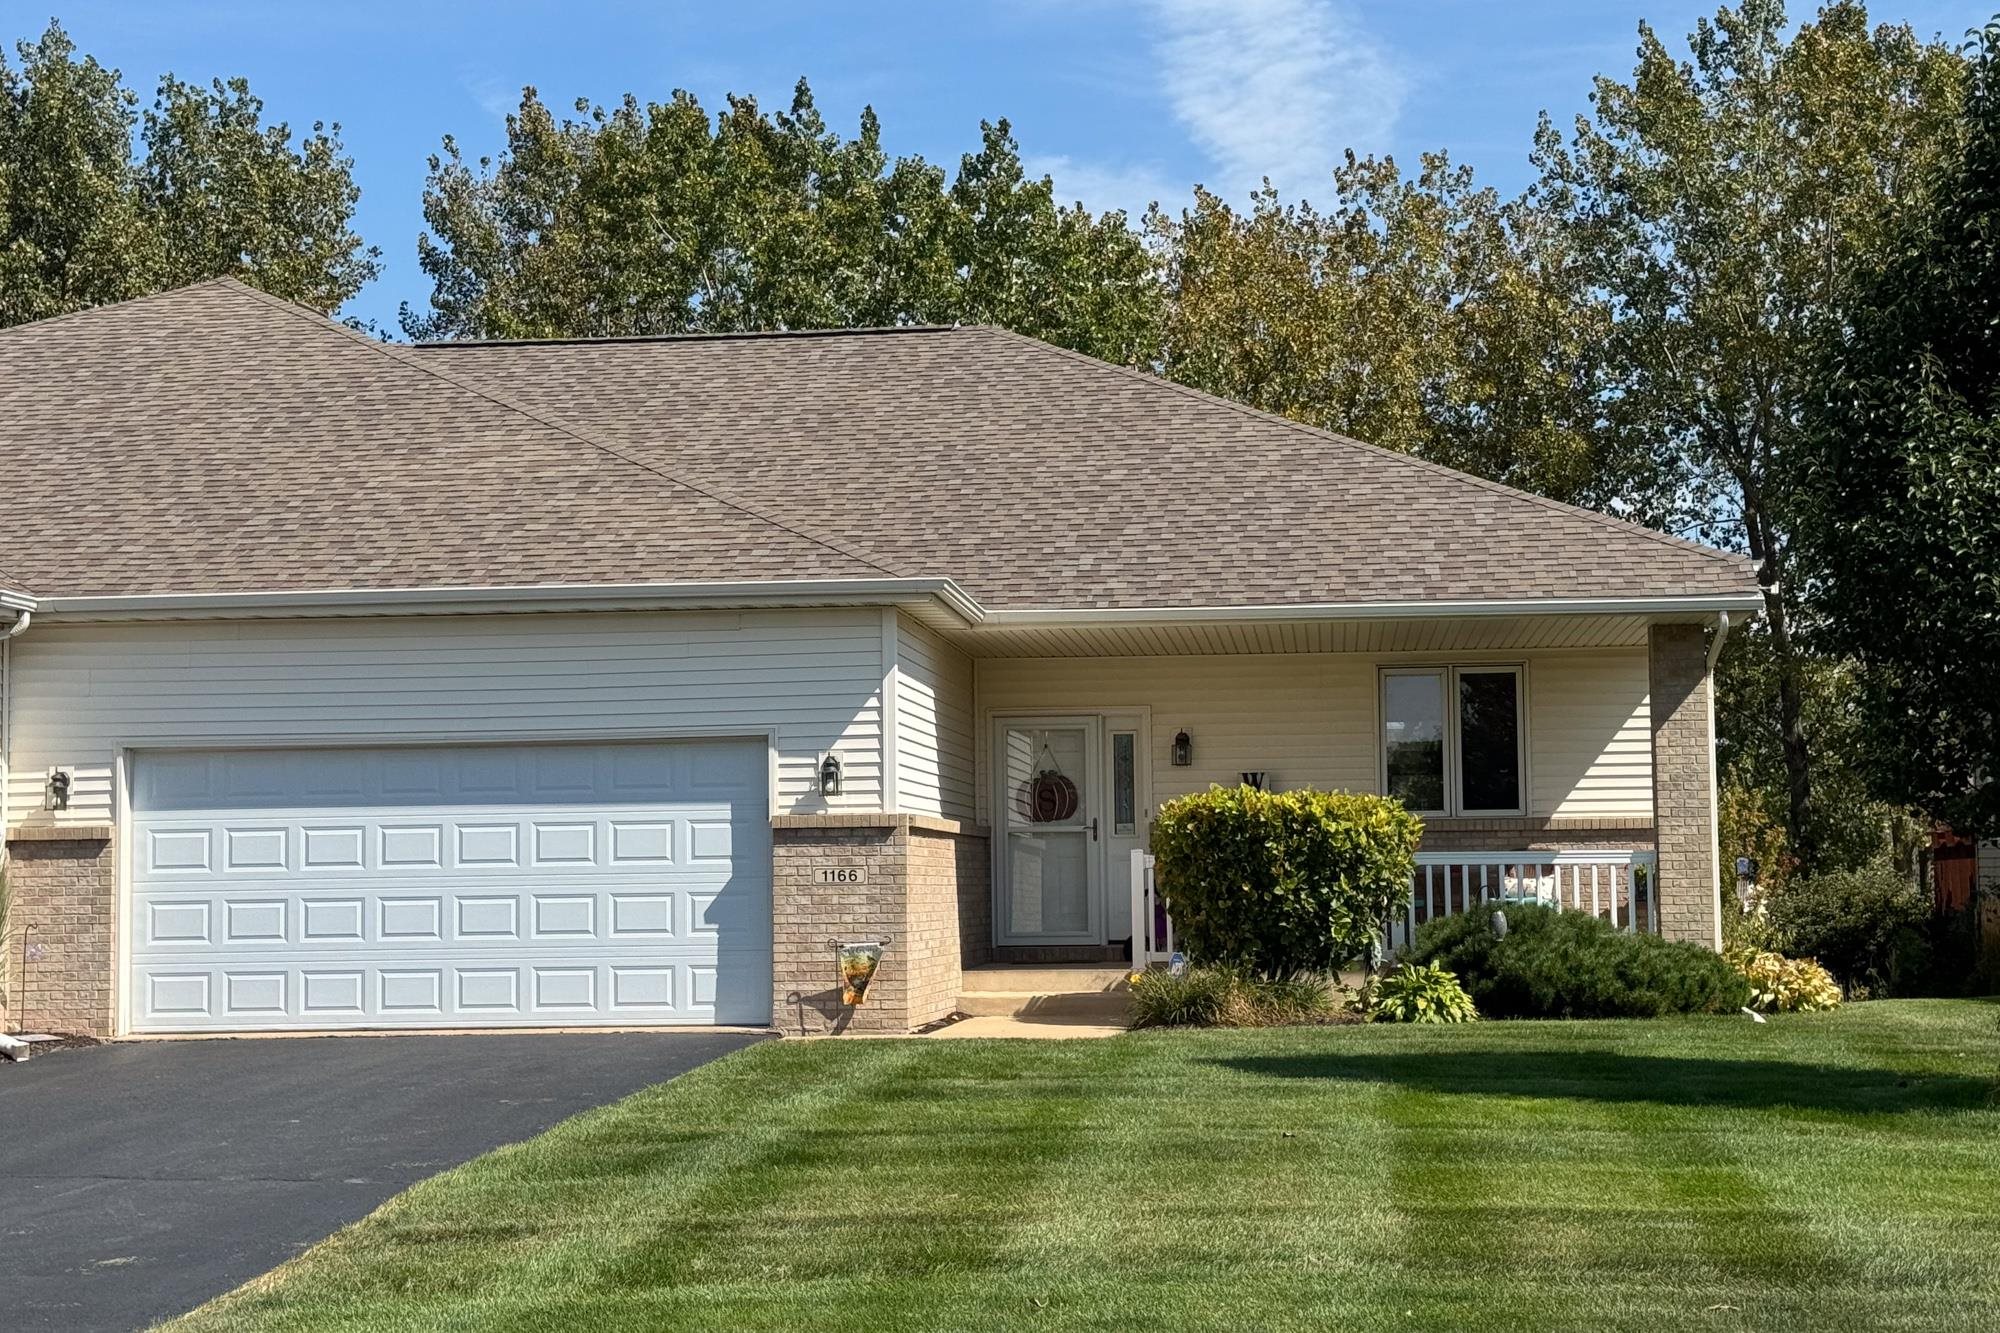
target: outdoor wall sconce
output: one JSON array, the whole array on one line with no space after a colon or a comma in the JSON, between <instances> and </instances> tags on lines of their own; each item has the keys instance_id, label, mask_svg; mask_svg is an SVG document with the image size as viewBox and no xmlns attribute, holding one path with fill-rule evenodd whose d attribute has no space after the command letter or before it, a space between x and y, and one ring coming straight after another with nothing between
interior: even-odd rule
<instances>
[{"instance_id":1,"label":"outdoor wall sconce","mask_svg":"<svg viewBox=\"0 0 2000 1333\"><path fill-rule=\"evenodd\" d=\"M45 807L51 811L64 811L68 810L72 786L72 776L68 771L56 769L52 770L48 780Z\"/></svg>"},{"instance_id":2,"label":"outdoor wall sconce","mask_svg":"<svg viewBox=\"0 0 2000 1333\"><path fill-rule=\"evenodd\" d=\"M842 765L838 754L830 752L825 755L819 767L819 781L820 791L823 796L832 797L840 795L842 788Z\"/></svg>"},{"instance_id":3,"label":"outdoor wall sconce","mask_svg":"<svg viewBox=\"0 0 2000 1333\"><path fill-rule=\"evenodd\" d=\"M1192 762L1192 752L1191 739L1187 730L1183 729L1176 734L1172 744L1171 761L1173 766L1183 767L1190 766Z\"/></svg>"}]
</instances>

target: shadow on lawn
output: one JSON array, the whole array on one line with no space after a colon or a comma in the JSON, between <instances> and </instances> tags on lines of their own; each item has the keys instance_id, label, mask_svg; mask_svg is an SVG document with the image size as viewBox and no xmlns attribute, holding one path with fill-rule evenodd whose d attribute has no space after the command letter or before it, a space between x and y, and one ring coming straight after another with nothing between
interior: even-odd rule
<instances>
[{"instance_id":1,"label":"shadow on lawn","mask_svg":"<svg viewBox=\"0 0 2000 1333\"><path fill-rule=\"evenodd\" d=\"M1990 1109L2000 1106L2000 1079L1765 1061L1662 1057L1591 1051L1526 1050L1502 1052L1439 1052L1405 1055L1327 1053L1233 1057L1212 1062L1243 1073L1278 1078L1390 1084L1432 1093L1580 1099L1687 1106L1784 1107L1865 1114Z\"/></svg>"}]
</instances>

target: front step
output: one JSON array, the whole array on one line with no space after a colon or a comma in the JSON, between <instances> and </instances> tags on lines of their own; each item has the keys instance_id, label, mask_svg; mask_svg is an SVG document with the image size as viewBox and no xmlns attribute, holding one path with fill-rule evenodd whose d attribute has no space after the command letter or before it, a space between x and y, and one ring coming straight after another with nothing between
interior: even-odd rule
<instances>
[{"instance_id":1,"label":"front step","mask_svg":"<svg viewBox=\"0 0 2000 1333\"><path fill-rule=\"evenodd\" d=\"M1108 1025L1121 1025L1127 1020L1128 974L1125 969L1086 965L1050 966L1000 964L966 969L957 1011L976 1017L1012 1017L1032 1021Z\"/></svg>"}]
</instances>

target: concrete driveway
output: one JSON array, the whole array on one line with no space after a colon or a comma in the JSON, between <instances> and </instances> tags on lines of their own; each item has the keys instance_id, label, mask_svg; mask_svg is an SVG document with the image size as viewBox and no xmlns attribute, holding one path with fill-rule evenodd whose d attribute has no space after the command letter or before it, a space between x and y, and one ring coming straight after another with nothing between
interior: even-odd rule
<instances>
[{"instance_id":1,"label":"concrete driveway","mask_svg":"<svg viewBox=\"0 0 2000 1333\"><path fill-rule=\"evenodd\" d=\"M7 1328L132 1329L185 1311L277 1265L420 1179L752 1043L755 1035L724 1033L620 1033L255 1039L123 1044L51 1054L0 1072L0 1294Z\"/></svg>"}]
</instances>

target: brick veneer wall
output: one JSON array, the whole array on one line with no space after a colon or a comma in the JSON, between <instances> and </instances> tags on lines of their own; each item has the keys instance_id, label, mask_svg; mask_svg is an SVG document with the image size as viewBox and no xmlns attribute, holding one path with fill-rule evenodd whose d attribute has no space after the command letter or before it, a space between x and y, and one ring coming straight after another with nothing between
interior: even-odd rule
<instances>
[{"instance_id":1,"label":"brick veneer wall","mask_svg":"<svg viewBox=\"0 0 2000 1333\"><path fill-rule=\"evenodd\" d=\"M1712 686L1707 667L1707 645L1703 625L1655 625L1650 632L1649 661L1655 828L1657 841L1661 935L1671 939L1692 940L1717 949L1721 948L1715 803Z\"/></svg>"},{"instance_id":2,"label":"brick veneer wall","mask_svg":"<svg viewBox=\"0 0 2000 1333\"><path fill-rule=\"evenodd\" d=\"M23 828L8 835L6 873L11 901L6 942L7 1027L110 1036L114 1020L116 874L111 829L93 828ZM24 939L40 956L23 963Z\"/></svg>"},{"instance_id":3,"label":"brick veneer wall","mask_svg":"<svg viewBox=\"0 0 2000 1333\"><path fill-rule=\"evenodd\" d=\"M961 991L962 901L984 891L987 841L984 833L948 821L893 815L779 816L773 828L774 914L773 1024L784 1033L802 1035L844 1032L906 1032L950 1014ZM843 1006L831 941L885 939L890 942L863 1006ZM857 867L866 870L866 883L842 886L816 884L816 872L821 868Z\"/></svg>"}]
</instances>

